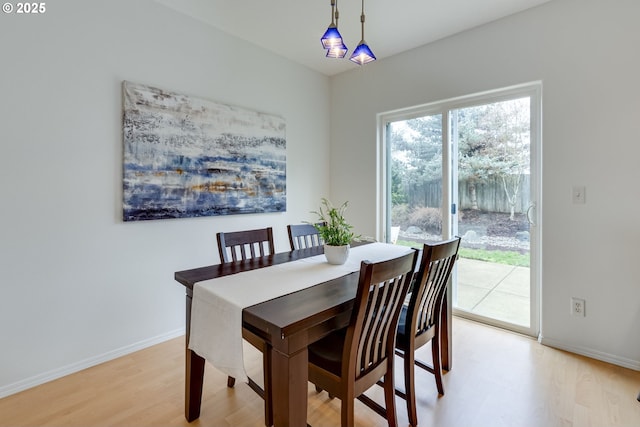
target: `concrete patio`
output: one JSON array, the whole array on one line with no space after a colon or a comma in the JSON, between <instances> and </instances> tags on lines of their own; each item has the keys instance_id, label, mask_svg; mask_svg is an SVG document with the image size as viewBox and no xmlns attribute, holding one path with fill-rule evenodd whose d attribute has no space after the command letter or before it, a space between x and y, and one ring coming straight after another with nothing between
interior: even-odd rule
<instances>
[{"instance_id":1,"label":"concrete patio","mask_svg":"<svg viewBox=\"0 0 640 427\"><path fill-rule=\"evenodd\" d=\"M456 307L476 314L528 327L530 316L530 291L529 268L461 258L457 261L458 269L458 278L457 295L454 290L454 298L457 298Z\"/></svg>"}]
</instances>

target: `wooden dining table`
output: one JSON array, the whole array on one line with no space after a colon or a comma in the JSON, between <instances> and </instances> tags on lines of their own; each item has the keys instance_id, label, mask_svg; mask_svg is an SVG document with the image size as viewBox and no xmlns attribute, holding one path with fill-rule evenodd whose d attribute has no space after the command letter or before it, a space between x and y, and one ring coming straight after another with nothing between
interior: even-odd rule
<instances>
[{"instance_id":1,"label":"wooden dining table","mask_svg":"<svg viewBox=\"0 0 640 427\"><path fill-rule=\"evenodd\" d=\"M359 272L355 272L267 301L247 307L242 310L242 327L267 342L268 353L263 356L271 358L273 421L275 426L307 426L307 363L307 346L332 332L348 325L357 288ZM322 247L317 247L273 254L263 257L175 272L175 280L186 287L185 394L185 417L190 423L200 416L205 359L188 348L191 325L191 311L194 285L199 282L238 273L272 266L322 254ZM442 313L443 326L441 336L443 369L450 370L452 351L450 289L447 296L448 303Z\"/></svg>"}]
</instances>

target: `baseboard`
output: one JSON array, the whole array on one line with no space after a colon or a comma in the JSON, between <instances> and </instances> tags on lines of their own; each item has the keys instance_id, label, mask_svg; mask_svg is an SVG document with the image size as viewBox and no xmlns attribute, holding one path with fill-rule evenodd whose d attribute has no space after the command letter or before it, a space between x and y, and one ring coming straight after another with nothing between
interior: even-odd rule
<instances>
[{"instance_id":1,"label":"baseboard","mask_svg":"<svg viewBox=\"0 0 640 427\"><path fill-rule=\"evenodd\" d=\"M10 384L0 388L0 398L5 397L45 383L80 371L100 364L126 355L183 335L185 334L185 329L181 328L176 330L148 339L90 358L56 369Z\"/></svg>"},{"instance_id":2,"label":"baseboard","mask_svg":"<svg viewBox=\"0 0 640 427\"><path fill-rule=\"evenodd\" d=\"M591 349L578 346L567 345L566 343L551 339L542 337L540 340L541 344L574 353L594 359L609 363L634 370L640 371L640 361L625 358Z\"/></svg>"}]
</instances>

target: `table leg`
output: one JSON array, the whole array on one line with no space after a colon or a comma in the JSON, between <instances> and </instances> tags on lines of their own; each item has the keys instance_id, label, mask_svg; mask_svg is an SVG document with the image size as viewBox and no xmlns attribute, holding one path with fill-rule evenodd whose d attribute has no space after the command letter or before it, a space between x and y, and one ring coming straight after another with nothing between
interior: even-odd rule
<instances>
[{"instance_id":1,"label":"table leg","mask_svg":"<svg viewBox=\"0 0 640 427\"><path fill-rule=\"evenodd\" d=\"M203 380L205 365L205 359L201 357L188 348L190 333L190 327L192 299L191 295L187 294L186 299L186 323L185 346L185 417L189 423L200 417L201 402L203 385Z\"/></svg>"},{"instance_id":2,"label":"table leg","mask_svg":"<svg viewBox=\"0 0 640 427\"><path fill-rule=\"evenodd\" d=\"M203 380L205 360L194 352L188 349L186 350L185 379L185 417L189 423L200 417L201 402L203 386Z\"/></svg>"},{"instance_id":3,"label":"table leg","mask_svg":"<svg viewBox=\"0 0 640 427\"><path fill-rule=\"evenodd\" d=\"M293 355L287 355L271 348L273 407L273 415L274 427L298 427L307 425L307 404L308 358L307 347Z\"/></svg>"}]
</instances>

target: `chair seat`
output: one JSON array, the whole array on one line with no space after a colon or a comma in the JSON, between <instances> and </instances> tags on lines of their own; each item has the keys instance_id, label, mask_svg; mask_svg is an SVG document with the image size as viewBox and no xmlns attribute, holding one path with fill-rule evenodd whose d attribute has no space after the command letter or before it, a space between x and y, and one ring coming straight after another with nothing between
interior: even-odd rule
<instances>
[{"instance_id":1,"label":"chair seat","mask_svg":"<svg viewBox=\"0 0 640 427\"><path fill-rule=\"evenodd\" d=\"M406 350L409 346L409 342L412 337L406 333L407 324L407 320L408 306L403 304L400 315L397 332L396 343L396 347L402 350ZM428 333L430 328L421 333Z\"/></svg>"},{"instance_id":2,"label":"chair seat","mask_svg":"<svg viewBox=\"0 0 640 427\"><path fill-rule=\"evenodd\" d=\"M343 350L345 342L346 332L346 328L345 328L333 332L320 340L308 346L308 358L309 362L326 370L338 376L341 376L341 369Z\"/></svg>"},{"instance_id":3,"label":"chair seat","mask_svg":"<svg viewBox=\"0 0 640 427\"><path fill-rule=\"evenodd\" d=\"M406 305L403 305L401 311L399 318L398 326L397 331L397 341L405 341L406 337L405 328L406 330L406 320L408 308Z\"/></svg>"}]
</instances>

